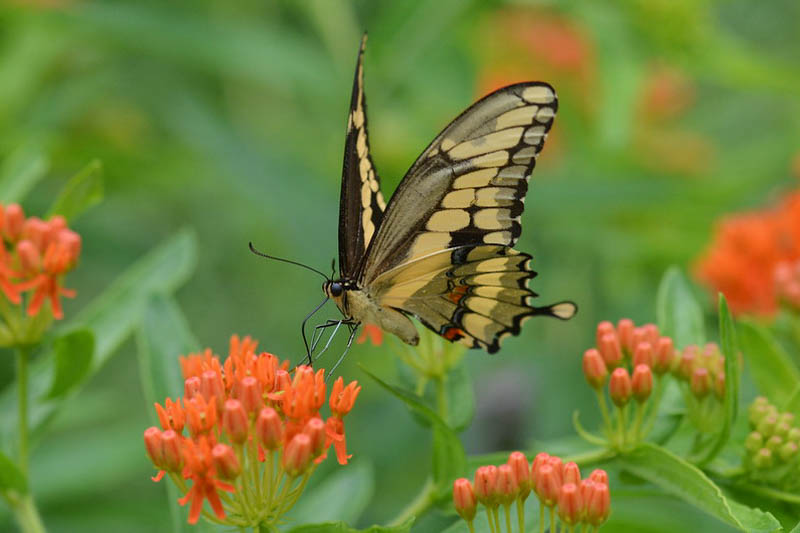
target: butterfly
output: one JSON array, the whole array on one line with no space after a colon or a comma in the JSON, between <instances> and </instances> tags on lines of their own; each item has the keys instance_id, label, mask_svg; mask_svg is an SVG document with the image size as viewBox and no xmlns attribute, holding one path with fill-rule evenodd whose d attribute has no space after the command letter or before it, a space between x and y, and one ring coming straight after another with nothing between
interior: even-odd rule
<instances>
[{"instance_id":1,"label":"butterfly","mask_svg":"<svg viewBox=\"0 0 800 533\"><path fill-rule=\"evenodd\" d=\"M495 353L506 336L519 334L523 321L538 314L568 320L578 311L575 304L567 301L537 308L531 302L537 295L528 288L528 281L537 275L530 267L531 257L512 248L521 234L521 217L530 176L557 111L556 91L546 82L526 82L507 86L480 99L451 122L418 157L399 184L387 205L369 148L363 66L366 34L358 53L347 126L340 200L339 231L339 278L326 280L322 288L351 325L373 324L413 346L420 340L411 316L444 338Z\"/></svg>"}]
</instances>

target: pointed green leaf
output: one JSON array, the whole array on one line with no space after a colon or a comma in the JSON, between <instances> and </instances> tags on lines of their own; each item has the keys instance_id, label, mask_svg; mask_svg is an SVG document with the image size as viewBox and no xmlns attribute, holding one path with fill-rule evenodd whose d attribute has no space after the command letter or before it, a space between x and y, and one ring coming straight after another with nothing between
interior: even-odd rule
<instances>
[{"instance_id":1,"label":"pointed green leaf","mask_svg":"<svg viewBox=\"0 0 800 533\"><path fill-rule=\"evenodd\" d=\"M766 328L749 322L741 321L739 329L739 337L742 351L753 379L759 392L767 397L773 402L779 405L786 403L800 380L800 372L789 356Z\"/></svg>"},{"instance_id":2,"label":"pointed green leaf","mask_svg":"<svg viewBox=\"0 0 800 533\"><path fill-rule=\"evenodd\" d=\"M289 530L289 533L409 533L414 520L413 518L400 525L396 526L379 526L375 525L364 529L355 529L342 522L332 522L317 524L309 524L298 526Z\"/></svg>"},{"instance_id":3,"label":"pointed green leaf","mask_svg":"<svg viewBox=\"0 0 800 533\"><path fill-rule=\"evenodd\" d=\"M28 489L27 485L27 481L23 473L14 462L9 459L1 450L0 452L0 491L12 490L22 494L27 493Z\"/></svg>"},{"instance_id":4,"label":"pointed green leaf","mask_svg":"<svg viewBox=\"0 0 800 533\"><path fill-rule=\"evenodd\" d=\"M71 178L61 191L49 211L48 216L60 215L71 221L88 209L102 200L103 195L102 165L99 160L94 160Z\"/></svg>"},{"instance_id":5,"label":"pointed green leaf","mask_svg":"<svg viewBox=\"0 0 800 533\"><path fill-rule=\"evenodd\" d=\"M723 409L724 417L722 421L722 426L714 441L703 455L697 462L698 465L704 465L711 461L722 449L728 441L738 411L739 391L739 366L738 361L739 347L736 329L724 295L719 293L719 326L721 350L725 357L725 396L723 400Z\"/></svg>"},{"instance_id":6,"label":"pointed green leaf","mask_svg":"<svg viewBox=\"0 0 800 533\"><path fill-rule=\"evenodd\" d=\"M374 473L371 464L363 460L354 462L337 469L316 486L306 491L296 505L288 514L286 519L288 523L317 523L330 522L339 520L346 523L355 523L369 504L374 492Z\"/></svg>"},{"instance_id":7,"label":"pointed green leaf","mask_svg":"<svg viewBox=\"0 0 800 533\"><path fill-rule=\"evenodd\" d=\"M81 382L75 386L68 396L75 394L85 382L103 366L134 329L141 317L146 303L152 294L170 292L182 284L194 269L196 254L196 244L194 234L183 230L148 253L127 270L101 294L65 325L65 329L73 329L84 326L93 332L95 341L95 355L90 370ZM32 364L30 369L29 394L32 399L40 397L46 393L52 380L52 353L46 353ZM10 386L0 394L0 437L6 449L16 423L16 387ZM32 401L29 416L34 439L43 430L62 404L58 401L37 403Z\"/></svg>"},{"instance_id":8,"label":"pointed green leaf","mask_svg":"<svg viewBox=\"0 0 800 533\"><path fill-rule=\"evenodd\" d=\"M415 395L392 386L382 380L362 367L363 371L378 384L393 395L403 401L410 410L430 421L433 427L433 480L440 492L450 490L450 485L454 479L464 475L466 468L466 457L463 446L455 432L431 409L419 401Z\"/></svg>"},{"instance_id":9,"label":"pointed green leaf","mask_svg":"<svg viewBox=\"0 0 800 533\"><path fill-rule=\"evenodd\" d=\"M773 531L780 528L780 523L770 514L757 509L747 507L727 499L719 487L695 466L661 447L648 443L643 443L630 453L620 457L619 462L625 470L640 477L713 516L743 531Z\"/></svg>"},{"instance_id":10,"label":"pointed green leaf","mask_svg":"<svg viewBox=\"0 0 800 533\"><path fill-rule=\"evenodd\" d=\"M89 329L81 329L58 337L53 343L54 361L54 372L52 384L47 395L48 400L63 395L84 378L89 371L94 351L94 335Z\"/></svg>"},{"instance_id":11,"label":"pointed green leaf","mask_svg":"<svg viewBox=\"0 0 800 533\"><path fill-rule=\"evenodd\" d=\"M705 340L705 334L702 310L695 298L687 281L679 269L673 266L669 268L663 277L658 289L656 315L659 328L663 335L672 337L676 347L680 349L690 344L702 344Z\"/></svg>"},{"instance_id":12,"label":"pointed green leaf","mask_svg":"<svg viewBox=\"0 0 800 533\"><path fill-rule=\"evenodd\" d=\"M0 167L0 203L5 204L21 202L30 190L43 178L49 167L48 159L38 146L22 146L7 156Z\"/></svg>"}]
</instances>

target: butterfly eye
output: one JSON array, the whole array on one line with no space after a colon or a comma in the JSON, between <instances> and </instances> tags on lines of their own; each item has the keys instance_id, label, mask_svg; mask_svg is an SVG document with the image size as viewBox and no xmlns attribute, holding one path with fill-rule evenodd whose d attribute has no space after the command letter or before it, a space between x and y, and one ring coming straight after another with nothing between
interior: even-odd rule
<instances>
[{"instance_id":1,"label":"butterfly eye","mask_svg":"<svg viewBox=\"0 0 800 533\"><path fill-rule=\"evenodd\" d=\"M330 294L334 297L338 297L342 294L343 290L342 284L337 282L332 282L330 285Z\"/></svg>"}]
</instances>

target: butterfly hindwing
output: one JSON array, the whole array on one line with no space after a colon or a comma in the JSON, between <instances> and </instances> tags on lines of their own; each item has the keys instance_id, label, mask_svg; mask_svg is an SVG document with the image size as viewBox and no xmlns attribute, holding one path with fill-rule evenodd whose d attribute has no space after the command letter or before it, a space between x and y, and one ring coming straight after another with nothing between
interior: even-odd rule
<instances>
[{"instance_id":1,"label":"butterfly hindwing","mask_svg":"<svg viewBox=\"0 0 800 533\"><path fill-rule=\"evenodd\" d=\"M363 79L363 55L366 42L366 35L364 35L358 57L352 92L350 109L348 120L340 201L339 246L340 272L343 277L353 277L372 238L380 225L386 205L380 189L380 181L370 155L367 126L367 110Z\"/></svg>"},{"instance_id":2,"label":"butterfly hindwing","mask_svg":"<svg viewBox=\"0 0 800 533\"><path fill-rule=\"evenodd\" d=\"M536 294L528 288L528 281L537 275L530 267L531 256L505 246L491 245L465 246L439 252L409 263L376 281L376 297L381 305L401 309L418 317L428 327L448 340L460 342L470 347L483 348L492 353L497 352L504 337L518 334L525 319L535 315L549 315L568 320L574 313L576 306L567 302L545 307L535 307L531 303Z\"/></svg>"},{"instance_id":3,"label":"butterfly hindwing","mask_svg":"<svg viewBox=\"0 0 800 533\"><path fill-rule=\"evenodd\" d=\"M413 259L450 248L488 244L513 246L521 232L520 217L523 211L529 178L557 110L557 95L547 83L529 82L509 86L492 93L471 106L438 135L412 166L398 187L387 208L385 215L369 249L361 277L365 285L381 274Z\"/></svg>"}]
</instances>

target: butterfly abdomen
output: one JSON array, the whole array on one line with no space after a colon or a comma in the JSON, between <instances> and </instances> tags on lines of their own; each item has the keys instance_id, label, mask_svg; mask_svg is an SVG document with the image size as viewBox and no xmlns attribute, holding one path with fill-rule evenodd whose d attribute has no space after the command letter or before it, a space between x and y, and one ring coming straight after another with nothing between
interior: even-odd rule
<instances>
[{"instance_id":1,"label":"butterfly abdomen","mask_svg":"<svg viewBox=\"0 0 800 533\"><path fill-rule=\"evenodd\" d=\"M416 328L412 321L402 313L389 307L379 305L362 290L352 290L347 292L347 310L352 318L361 323L375 324L384 330L399 337L405 344L417 345L419 341L419 336Z\"/></svg>"}]
</instances>

